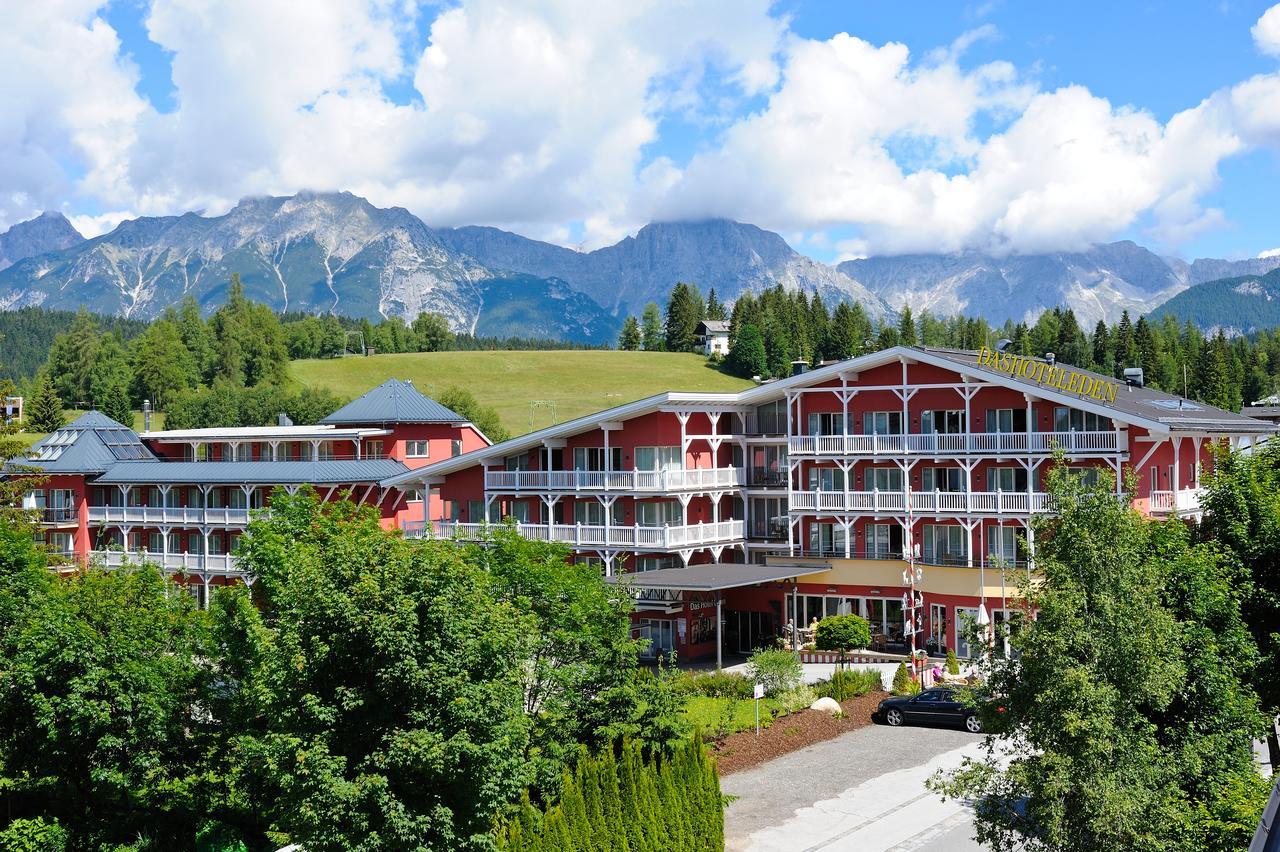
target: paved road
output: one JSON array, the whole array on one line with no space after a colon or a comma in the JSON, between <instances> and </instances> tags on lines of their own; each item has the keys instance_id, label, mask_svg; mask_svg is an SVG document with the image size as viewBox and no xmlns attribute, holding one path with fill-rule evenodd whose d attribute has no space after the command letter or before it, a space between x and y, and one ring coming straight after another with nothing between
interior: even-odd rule
<instances>
[{"instance_id":1,"label":"paved road","mask_svg":"<svg viewBox=\"0 0 1280 852\"><path fill-rule=\"evenodd\" d=\"M956 766L965 755L978 755L982 737L947 728L869 726L722 779L723 791L739 797L726 811L727 848L736 852L833 852L846 849L866 852L978 852L982 849L972 839L970 813L961 802L944 802L924 788L924 781L938 769Z\"/></svg>"}]
</instances>

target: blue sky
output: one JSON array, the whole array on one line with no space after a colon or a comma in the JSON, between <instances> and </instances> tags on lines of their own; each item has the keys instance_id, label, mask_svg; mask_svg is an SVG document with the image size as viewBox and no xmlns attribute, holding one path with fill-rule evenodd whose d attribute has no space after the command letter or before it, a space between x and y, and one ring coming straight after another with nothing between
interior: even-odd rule
<instances>
[{"instance_id":1,"label":"blue sky","mask_svg":"<svg viewBox=\"0 0 1280 852\"><path fill-rule=\"evenodd\" d=\"M66 0L15 15L0 90L21 120L0 129L0 227L44 208L64 209L88 233L107 229L123 217L223 211L244 195L347 188L381 205L406 205L430 224L484 223L587 248L608 243L653 219L728 216L778 230L801 250L825 260L870 253L972 249L998 253L1078 248L1092 241L1129 238L1173 255L1242 257L1280 247L1272 199L1280 173L1280 11L1264 26L1267 2L1072 3L707 0L691 5L669 0L616 8L591 3L476 0L442 4L376 0L299 5L277 0L198 3L191 0Z\"/></svg>"}]
</instances>

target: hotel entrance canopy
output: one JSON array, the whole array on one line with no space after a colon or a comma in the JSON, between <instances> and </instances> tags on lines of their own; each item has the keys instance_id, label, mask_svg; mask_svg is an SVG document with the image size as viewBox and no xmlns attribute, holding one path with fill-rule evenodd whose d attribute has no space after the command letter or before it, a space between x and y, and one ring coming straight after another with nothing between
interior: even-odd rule
<instances>
[{"instance_id":1,"label":"hotel entrance canopy","mask_svg":"<svg viewBox=\"0 0 1280 852\"><path fill-rule=\"evenodd\" d=\"M625 585L638 589L654 589L702 592L713 592L783 580L830 571L830 566L765 565L734 563L709 563L695 565L685 568L673 568L615 575L606 580L611 583Z\"/></svg>"},{"instance_id":2,"label":"hotel entrance canopy","mask_svg":"<svg viewBox=\"0 0 1280 852\"><path fill-rule=\"evenodd\" d=\"M781 581L829 571L830 566L766 565L735 563L709 563L693 565L685 568L673 568L616 575L607 578L607 582L638 590L657 590L699 593L715 593L716 621L716 667L721 669L723 658L723 637L722 592L730 589Z\"/></svg>"}]
</instances>

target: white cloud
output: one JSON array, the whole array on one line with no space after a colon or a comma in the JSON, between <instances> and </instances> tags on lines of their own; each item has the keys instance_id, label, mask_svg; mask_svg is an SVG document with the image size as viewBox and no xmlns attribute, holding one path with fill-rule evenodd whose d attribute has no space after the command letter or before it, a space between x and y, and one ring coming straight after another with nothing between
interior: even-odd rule
<instances>
[{"instance_id":1,"label":"white cloud","mask_svg":"<svg viewBox=\"0 0 1280 852\"><path fill-rule=\"evenodd\" d=\"M132 211L121 210L95 215L69 215L68 219L74 228L83 236L88 239L99 236L112 230L122 222L128 219L136 218L137 214Z\"/></svg>"},{"instance_id":2,"label":"white cloud","mask_svg":"<svg viewBox=\"0 0 1280 852\"><path fill-rule=\"evenodd\" d=\"M1280 3L1268 9L1251 29L1252 36L1258 49L1265 53L1280 56Z\"/></svg>"},{"instance_id":3,"label":"white cloud","mask_svg":"<svg viewBox=\"0 0 1280 852\"><path fill-rule=\"evenodd\" d=\"M1280 74L1257 75L1161 121L1142 109L1112 103L1079 85L1047 91L1008 62L963 65L966 48L1000 34L988 23L917 59L903 43L874 44L844 33L821 41L796 36L768 0L638 0L614 4L595 0L464 0L448 6L393 0L308 4L304 14L293 0L151 0L145 20L150 37L171 55L176 108L162 114L135 94L138 76L100 12L105 0L17 4L0 35L0 227L48 207L120 211L72 218L86 233L107 230L128 210L152 216L194 209L220 213L244 195L347 188L381 205L400 204L432 224L495 223L533 236L594 246L613 241L652 218L726 216L797 234L843 255L972 248L1001 252L1073 248L1140 225L1168 248L1225 223L1225 213L1202 202L1218 184L1218 163L1244 149L1280 145ZM683 122L703 133L683 161L659 155L667 126ZM1252 31L1259 48L1280 55L1279 5L1264 14ZM421 102L396 104L387 87L416 90ZM418 14L433 16L424 45L413 26Z\"/></svg>"},{"instance_id":4,"label":"white cloud","mask_svg":"<svg viewBox=\"0 0 1280 852\"><path fill-rule=\"evenodd\" d=\"M1257 259L1262 259L1280 256L1280 248L1272 248L1274 249L1264 250L1257 255Z\"/></svg>"}]
</instances>

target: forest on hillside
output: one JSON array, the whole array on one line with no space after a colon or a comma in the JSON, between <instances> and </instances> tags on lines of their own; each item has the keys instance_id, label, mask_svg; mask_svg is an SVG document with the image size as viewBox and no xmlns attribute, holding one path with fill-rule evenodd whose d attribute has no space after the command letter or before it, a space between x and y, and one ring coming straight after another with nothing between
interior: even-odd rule
<instances>
[{"instance_id":1,"label":"forest on hillside","mask_svg":"<svg viewBox=\"0 0 1280 852\"><path fill-rule=\"evenodd\" d=\"M1100 320L1090 332L1081 327L1070 307L1043 312L1034 324L1009 321L996 328L980 317L938 317L925 310L916 316L908 306L896 317L875 324L858 304L839 303L830 311L820 297L773 287L758 296L748 293L737 299L729 312L712 289L704 299L695 284L678 283L672 290L665 308L650 302L640 318L626 317L619 340L619 348L697 351L696 330L701 319L729 319L731 348L721 367L737 376L769 378L789 375L796 360L814 364L856 356L899 344L972 350L1008 338L1013 353L1040 356L1053 351L1058 361L1122 379L1125 368L1142 367L1146 385L1233 411L1275 393L1280 384L1280 328L1229 338L1220 330L1208 337L1191 321L1182 323L1167 313L1158 322L1142 317L1133 322L1126 311L1114 326Z\"/></svg>"}]
</instances>

